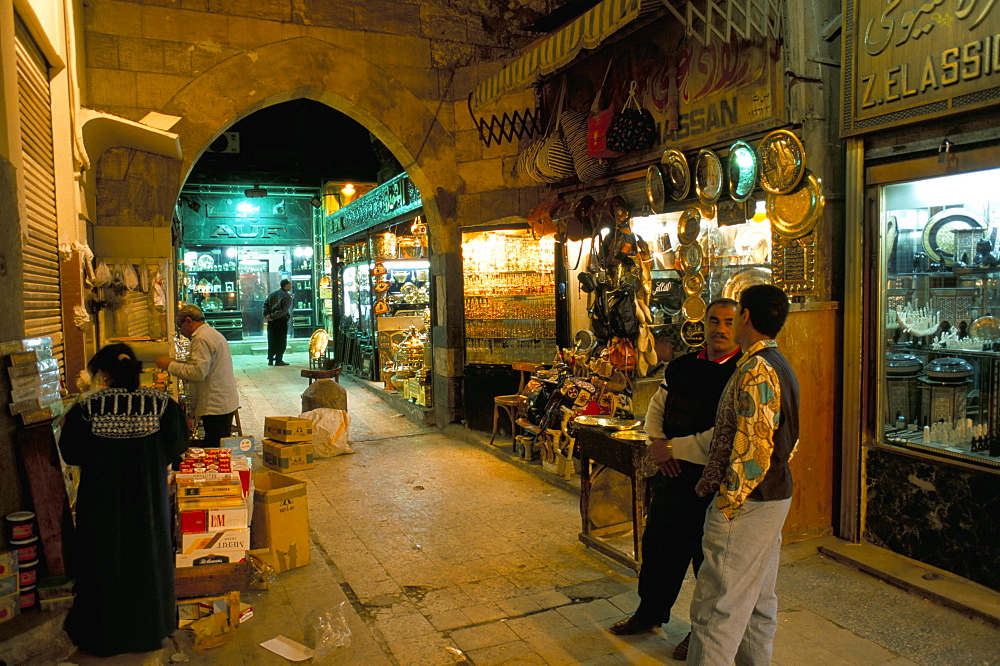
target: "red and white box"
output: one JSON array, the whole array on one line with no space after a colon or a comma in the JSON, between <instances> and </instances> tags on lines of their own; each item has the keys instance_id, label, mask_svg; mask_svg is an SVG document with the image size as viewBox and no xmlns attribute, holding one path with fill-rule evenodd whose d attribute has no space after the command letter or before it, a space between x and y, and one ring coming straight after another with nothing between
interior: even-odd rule
<instances>
[{"instance_id":1,"label":"red and white box","mask_svg":"<svg viewBox=\"0 0 1000 666\"><path fill-rule=\"evenodd\" d=\"M250 528L242 528L200 533L182 533L180 541L180 554L193 555L200 551L227 550L248 550L250 546Z\"/></svg>"},{"instance_id":2,"label":"red and white box","mask_svg":"<svg viewBox=\"0 0 1000 666\"><path fill-rule=\"evenodd\" d=\"M187 501L182 500L179 504L178 511L179 525L181 534L200 533L223 530L249 528L249 515L247 507L243 500L237 500L239 505L235 506L203 508L197 507L186 507Z\"/></svg>"}]
</instances>

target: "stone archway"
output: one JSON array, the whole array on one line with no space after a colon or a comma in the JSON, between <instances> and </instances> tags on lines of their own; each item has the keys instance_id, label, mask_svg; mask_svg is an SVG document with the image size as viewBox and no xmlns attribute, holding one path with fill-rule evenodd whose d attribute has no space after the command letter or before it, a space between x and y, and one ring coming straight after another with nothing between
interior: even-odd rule
<instances>
[{"instance_id":1,"label":"stone archway","mask_svg":"<svg viewBox=\"0 0 1000 666\"><path fill-rule=\"evenodd\" d=\"M183 154L182 174L186 176L207 145L232 123L270 105L301 98L318 101L346 114L371 131L397 157L421 192L432 236L431 241L436 252L451 252L459 250L448 233L439 233L454 223L453 197L447 196L438 202L437 191L453 193L464 189L456 173L453 137L442 125L424 102L382 68L355 53L312 37L301 37L271 44L235 55L217 64L182 88L160 111L182 118L171 130L179 135Z\"/></svg>"},{"instance_id":2,"label":"stone archway","mask_svg":"<svg viewBox=\"0 0 1000 666\"><path fill-rule=\"evenodd\" d=\"M443 102L422 100L381 67L351 51L311 37L300 37L241 52L219 63L183 87L159 112L182 118L171 130L179 135L183 157L178 191L197 158L222 131L238 120L271 105L303 97L321 102L353 118L374 134L397 157L421 193L432 252L431 271L438 303L432 316L432 341L434 348L434 385L436 421L441 428L455 420L460 406L458 379L462 374L464 351L461 264L461 238L457 216L458 195L464 192L464 185L456 170L454 139L430 109L446 107Z\"/></svg>"}]
</instances>

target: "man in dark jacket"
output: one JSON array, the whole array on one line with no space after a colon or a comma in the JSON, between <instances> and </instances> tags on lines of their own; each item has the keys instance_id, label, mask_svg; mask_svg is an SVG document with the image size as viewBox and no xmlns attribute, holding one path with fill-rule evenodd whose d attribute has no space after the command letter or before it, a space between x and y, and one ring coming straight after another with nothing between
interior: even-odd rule
<instances>
[{"instance_id":1,"label":"man in dark jacket","mask_svg":"<svg viewBox=\"0 0 1000 666\"><path fill-rule=\"evenodd\" d=\"M687 661L694 664L770 664L777 621L776 579L779 563L782 528L790 506L793 488L789 464L799 439L799 390L797 379L774 340L787 318L789 303L783 291L771 285L754 285L741 292L733 336L745 352L722 394L718 410L708 462L695 490L700 495L713 498L705 518L703 548L705 560L699 572L691 607L692 634Z\"/></svg>"},{"instance_id":2,"label":"man in dark jacket","mask_svg":"<svg viewBox=\"0 0 1000 666\"><path fill-rule=\"evenodd\" d=\"M265 301L263 311L264 316L268 322L268 365L285 366L290 365L282 359L287 345L288 325L291 314L293 300L291 295L292 285L291 280L285 279L280 282L280 288L272 292Z\"/></svg>"},{"instance_id":3,"label":"man in dark jacket","mask_svg":"<svg viewBox=\"0 0 1000 666\"><path fill-rule=\"evenodd\" d=\"M707 461L720 395L735 370L740 350L733 338L732 327L736 314L737 302L723 298L712 302L706 310L706 345L702 350L683 355L669 362L665 370L663 382L651 400L646 412L645 430L650 440L646 458L655 466L650 466L648 484L651 498L642 539L642 564L638 584L640 603L633 615L612 625L609 631L619 635L645 632L668 621L689 566L697 573L703 560L701 544L704 520L709 498L700 497L693 491ZM674 659L684 660L690 639L685 638L674 650Z\"/></svg>"}]
</instances>

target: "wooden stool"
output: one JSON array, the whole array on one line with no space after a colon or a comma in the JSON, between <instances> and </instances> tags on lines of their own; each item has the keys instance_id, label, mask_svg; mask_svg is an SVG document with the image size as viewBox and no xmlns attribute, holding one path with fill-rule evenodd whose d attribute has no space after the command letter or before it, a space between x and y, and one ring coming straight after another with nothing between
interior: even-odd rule
<instances>
[{"instance_id":1,"label":"wooden stool","mask_svg":"<svg viewBox=\"0 0 1000 666\"><path fill-rule=\"evenodd\" d=\"M517 414L518 408L523 399L522 393L527 382L527 377L534 373L540 366L536 364L524 362L516 362L511 364L512 369L520 373L518 393L514 395L503 395L494 397L493 429L490 442L492 446L498 431L499 412L503 410L511 425L512 444L516 449L517 441Z\"/></svg>"},{"instance_id":2,"label":"wooden stool","mask_svg":"<svg viewBox=\"0 0 1000 666\"><path fill-rule=\"evenodd\" d=\"M230 434L242 437L243 433L242 427L240 419L240 406L234 413L234 421L231 432Z\"/></svg>"},{"instance_id":3,"label":"wooden stool","mask_svg":"<svg viewBox=\"0 0 1000 666\"><path fill-rule=\"evenodd\" d=\"M325 370L313 369L302 369L300 372L300 376L309 378L309 384L311 385L314 380L321 379L334 379L339 385L339 377L341 374L341 368L336 368L334 369Z\"/></svg>"}]
</instances>

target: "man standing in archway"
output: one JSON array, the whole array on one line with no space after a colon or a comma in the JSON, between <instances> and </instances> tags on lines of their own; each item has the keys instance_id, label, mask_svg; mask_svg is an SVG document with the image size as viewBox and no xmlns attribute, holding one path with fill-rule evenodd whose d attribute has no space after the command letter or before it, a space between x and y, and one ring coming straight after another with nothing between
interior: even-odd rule
<instances>
[{"instance_id":1,"label":"man standing in archway","mask_svg":"<svg viewBox=\"0 0 1000 666\"><path fill-rule=\"evenodd\" d=\"M285 279L280 282L280 288L269 295L264 304L263 315L268 322L268 365L285 366L290 365L282 359L287 345L288 324L291 316L292 300L291 292L292 288L292 281Z\"/></svg>"}]
</instances>

